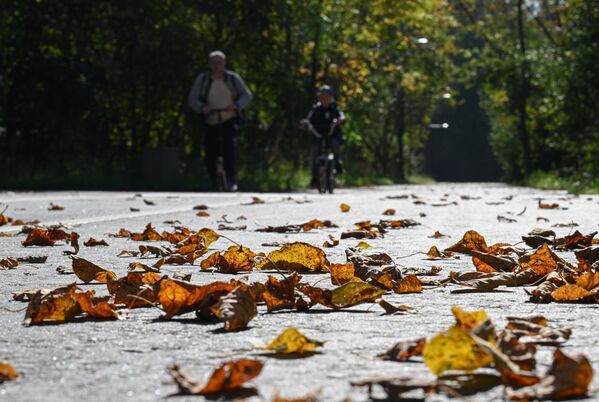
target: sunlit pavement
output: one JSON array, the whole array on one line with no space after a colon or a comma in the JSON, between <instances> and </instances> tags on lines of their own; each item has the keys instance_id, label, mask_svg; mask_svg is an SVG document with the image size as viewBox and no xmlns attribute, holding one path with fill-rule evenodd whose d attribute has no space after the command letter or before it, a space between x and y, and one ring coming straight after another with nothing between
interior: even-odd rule
<instances>
[{"instance_id":1,"label":"sunlit pavement","mask_svg":"<svg viewBox=\"0 0 599 402\"><path fill-rule=\"evenodd\" d=\"M321 401L366 400L367 390L350 386L350 381L376 376L404 376L434 378L423 363L384 362L374 357L400 340L433 335L452 325L451 305L457 305L467 310L485 309L498 328L504 326L506 315L544 314L552 325L573 327L573 335L566 345L566 351L586 354L596 371L599 366L599 345L596 337L597 305L567 304L531 304L523 288L504 288L494 293L453 294L454 287L426 288L422 294L385 295L387 302L415 307L417 314L396 316L382 315L382 307L367 303L336 313L319 306L307 313L283 311L267 315L263 305L247 330L231 333L219 331L223 324L197 322L193 313L171 321L157 320L162 312L157 308L132 310L127 319L118 321L95 321L26 327L22 325L25 304L12 300L12 292L35 288L53 288L77 281L73 275L61 275L55 270L61 266L70 267L70 259L62 253L72 247L61 244L54 247L22 247L24 236L0 237L0 258L49 255L45 265L20 264L16 269L0 272L0 359L9 362L20 372L20 379L0 385L0 401L157 401L178 390L164 370L169 363L178 362L185 373L201 381L223 361L250 356L266 362L261 375L251 382L268 401L277 391L284 397L300 396L319 388ZM135 250L142 243L107 236L124 229L141 232L150 221L159 231L172 229L172 222L195 229L212 228L255 251L272 251L263 243L304 241L320 247L330 234L337 238L360 221L411 218L422 225L386 232L385 237L366 241L378 250L388 253L402 267L442 267L441 278L451 271L474 271L470 256L433 262L423 255L433 244L442 249L458 241L467 230L474 229L484 236L488 244L521 242L521 237L536 227L553 228L559 237L577 230L585 234L599 229L599 197L492 184L465 184L395 186L338 190L333 196L314 193L174 193L80 192L0 193L0 212L8 205L5 215L14 219L39 220L44 224L64 224L81 235L80 244L91 237L108 241L110 247L82 247L78 255L123 276L129 263L139 259L117 257L119 250ZM307 336L325 342L321 354L299 360L274 359L261 356L252 346L258 341L269 341L288 326L294 326ZM311 219L330 219L338 228L286 234L254 232L261 226L304 223ZM192 273L192 282L201 284L232 279L230 275L203 272L196 266L169 266L162 269L168 274L177 271ZM356 239L343 239L337 247L325 249L330 262L345 262L345 248L358 244ZM470 398L476 402L501 397L501 386ZM304 275L307 282L331 287L325 274ZM211 245L211 249L226 249L233 243L224 237ZM194 205L207 204L209 217L197 217ZM544 347L539 354L540 361L549 362L553 349ZM226 231L217 229L222 222L230 226L247 226L246 230ZM560 204L558 209L539 209L538 200ZM107 294L105 285L83 285L101 295ZM1 233L16 234L21 227L0 226ZM251 273L249 281L265 281L267 274ZM438 239L428 237L436 231L452 236ZM381 214L390 207L397 211L394 217ZM340 212L341 202L351 206L349 213ZM574 262L574 253L562 253L562 257ZM64 210L48 211L51 204L62 206ZM193 397L177 397L177 401L198 399ZM433 396L427 400L444 400L444 396ZM598 388L599 381L596 377L591 387ZM509 224L498 215L515 220Z\"/></svg>"}]
</instances>

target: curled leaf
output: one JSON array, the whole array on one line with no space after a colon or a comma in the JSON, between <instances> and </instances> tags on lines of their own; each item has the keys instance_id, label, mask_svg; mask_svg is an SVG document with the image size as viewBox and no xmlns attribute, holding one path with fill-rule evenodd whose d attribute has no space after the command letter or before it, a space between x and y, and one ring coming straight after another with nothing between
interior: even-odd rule
<instances>
[{"instance_id":1,"label":"curled leaf","mask_svg":"<svg viewBox=\"0 0 599 402\"><path fill-rule=\"evenodd\" d=\"M256 268L263 269L274 269L294 271L310 270L311 271L326 271L330 265L323 250L307 243L299 242L296 242L284 245L281 249L270 252L265 260L256 266Z\"/></svg>"},{"instance_id":2,"label":"curled leaf","mask_svg":"<svg viewBox=\"0 0 599 402\"><path fill-rule=\"evenodd\" d=\"M266 349L278 354L286 354L309 355L313 354L319 346L323 346L323 342L318 341L307 338L300 332L296 328L288 327L265 347Z\"/></svg>"},{"instance_id":3,"label":"curled leaf","mask_svg":"<svg viewBox=\"0 0 599 402\"><path fill-rule=\"evenodd\" d=\"M94 280L101 283L107 283L110 279L115 280L117 277L115 273L111 271L106 270L96 265L89 261L79 257L71 256L72 260L72 267L73 271L79 279L81 279L84 283L88 283Z\"/></svg>"},{"instance_id":4,"label":"curled leaf","mask_svg":"<svg viewBox=\"0 0 599 402\"><path fill-rule=\"evenodd\" d=\"M251 319L253 319L257 314L256 302L248 286L243 284L234 289L228 294L220 298L217 304L209 308L215 316L225 323L224 327L226 331L234 331L245 328Z\"/></svg>"}]
</instances>

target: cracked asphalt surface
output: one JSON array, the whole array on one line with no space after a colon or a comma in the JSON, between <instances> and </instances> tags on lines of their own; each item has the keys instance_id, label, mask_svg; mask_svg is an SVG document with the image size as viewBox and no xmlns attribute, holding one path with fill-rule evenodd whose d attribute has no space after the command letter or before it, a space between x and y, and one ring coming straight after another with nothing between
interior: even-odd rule
<instances>
[{"instance_id":1,"label":"cracked asphalt surface","mask_svg":"<svg viewBox=\"0 0 599 402\"><path fill-rule=\"evenodd\" d=\"M319 388L321 401L367 400L367 390L350 386L350 381L376 376L407 376L433 378L424 364L380 361L374 358L400 340L433 335L448 328L455 321L450 310L453 304L468 310L485 309L497 327L502 328L508 315L544 314L553 326L570 326L574 331L564 350L586 354L595 370L599 367L599 340L596 327L599 317L597 305L567 304L531 304L523 288L505 288L493 293L452 294L453 287L425 288L422 294L388 295L384 299L395 304L407 304L417 309L414 315L383 316L381 306L366 303L336 313L318 306L305 313L283 311L267 314L263 305L247 330L229 333L219 331L223 324L195 322L193 313L169 321L159 320L160 309L137 309L130 312L127 319L116 321L91 321L27 327L22 325L26 304L12 300L12 292L35 288L53 288L77 281L73 275L58 275L56 267L70 267L70 259L62 254L72 247L61 244L54 247L22 247L23 235L0 238L0 258L48 255L46 264L20 264L16 269L0 272L0 359L11 363L21 375L17 381L0 384L0 401L160 401L178 390L164 370L169 363L177 362L188 376L202 381L223 361L244 357L257 357L266 363L262 373L250 383L259 389L261 396L252 400L270 400L276 392L285 397L297 397ZM475 229L491 244L502 242L516 243L534 227L552 228L561 237L575 230L565 224L576 223L583 234L599 230L599 195L572 196L560 191L546 191L496 184L440 184L417 186L389 186L340 190L332 196L313 193L172 193L84 192L0 193L0 202L9 206L4 215L25 220L39 219L43 224L65 223L81 235L80 243L92 237L106 240L110 247L82 247L78 255L123 276L129 263L139 259L116 257L117 252L146 243L107 236L123 228L140 232L150 221L158 231L173 229L166 221L177 221L192 229L215 228L225 219L233 226L248 225L245 231L218 231L255 251L272 251L262 243L304 241L320 247L330 233L336 238L359 221L410 218L422 223L418 226L390 231L382 238L367 241L378 250L388 253L401 267L442 267L440 278L452 271L474 271L470 257L437 261L426 260L424 254L433 244L442 249L458 241L466 230ZM288 326L294 326L307 336L325 342L321 354L300 360L274 359L261 356L252 346L258 341L267 342ZM295 224L314 219L329 219L340 227L294 234L258 233L255 229L269 225ZM197 266L167 266L164 270L192 273L191 282L201 284L232 278L228 275L201 271ZM330 262L345 262L345 249L359 242L355 239L345 239L336 247L325 250ZM467 399L474 401L501 399L501 386ZM306 274L303 279L321 286L332 286L324 274ZM223 237L211 245L211 250L227 249L232 243ZM210 217L198 217L192 207L206 203ZM559 204L560 209L538 209L538 200ZM81 286L106 295L106 285L90 284ZM249 274L250 281L264 281L268 274L256 272ZM1 233L17 234L21 227L0 226ZM544 347L538 356L548 362L553 349ZM202 397L176 396L169 401L202 400ZM436 239L428 238L437 230L452 237ZM388 208L397 209L394 218L381 215ZM497 221L498 214L517 220L511 223ZM48 211L51 202L64 207L63 211ZM339 206L343 202L351 206L349 213L341 213ZM595 376L591 388L599 388L599 378ZM558 254L573 262L573 253ZM432 396L426 400L446 400L443 396ZM265 203L251 204L254 195Z\"/></svg>"}]
</instances>

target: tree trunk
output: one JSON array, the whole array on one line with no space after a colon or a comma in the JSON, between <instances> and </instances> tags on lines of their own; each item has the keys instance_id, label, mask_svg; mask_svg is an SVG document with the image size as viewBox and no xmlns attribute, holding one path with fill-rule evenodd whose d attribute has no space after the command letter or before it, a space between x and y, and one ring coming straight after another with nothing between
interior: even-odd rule
<instances>
[{"instance_id":1,"label":"tree trunk","mask_svg":"<svg viewBox=\"0 0 599 402\"><path fill-rule=\"evenodd\" d=\"M526 124L528 118L526 108L527 99L529 94L528 71L528 67L526 59L526 52L524 32L523 0L518 0L518 30L520 53L521 58L520 63L519 87L517 104L518 116L518 128L519 136L523 152L523 162L524 172L527 177L531 173L532 159L529 135Z\"/></svg>"}]
</instances>

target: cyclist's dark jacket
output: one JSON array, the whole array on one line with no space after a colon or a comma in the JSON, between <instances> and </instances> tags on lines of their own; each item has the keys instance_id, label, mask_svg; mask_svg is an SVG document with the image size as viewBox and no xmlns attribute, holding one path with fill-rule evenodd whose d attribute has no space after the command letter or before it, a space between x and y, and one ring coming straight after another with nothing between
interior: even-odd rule
<instances>
[{"instance_id":1,"label":"cyclist's dark jacket","mask_svg":"<svg viewBox=\"0 0 599 402\"><path fill-rule=\"evenodd\" d=\"M345 121L345 115L335 102L330 103L326 109L319 101L313 107L309 113L307 118L315 130L320 134L328 134L332 123L334 119L341 121ZM332 135L341 138L341 130L339 126L337 126Z\"/></svg>"}]
</instances>

